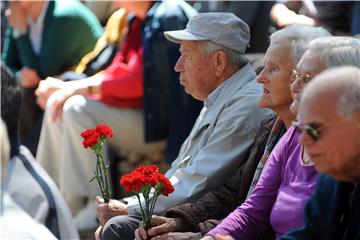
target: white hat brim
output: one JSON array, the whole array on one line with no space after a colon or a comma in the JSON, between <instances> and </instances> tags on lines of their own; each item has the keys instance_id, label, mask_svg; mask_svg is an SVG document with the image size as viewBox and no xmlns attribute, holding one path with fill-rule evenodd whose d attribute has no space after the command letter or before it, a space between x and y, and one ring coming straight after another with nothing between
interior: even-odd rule
<instances>
[{"instance_id":1,"label":"white hat brim","mask_svg":"<svg viewBox=\"0 0 360 240\"><path fill-rule=\"evenodd\" d=\"M173 31L165 31L164 34L167 39L172 42L177 43L181 43L181 41L193 41L204 40L208 40L208 38L202 37L198 35L195 35L185 30L177 30Z\"/></svg>"}]
</instances>

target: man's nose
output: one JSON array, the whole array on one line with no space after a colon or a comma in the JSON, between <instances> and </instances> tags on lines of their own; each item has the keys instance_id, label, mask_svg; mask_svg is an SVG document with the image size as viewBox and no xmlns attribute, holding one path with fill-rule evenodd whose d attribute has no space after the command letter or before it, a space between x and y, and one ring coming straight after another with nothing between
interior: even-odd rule
<instances>
[{"instance_id":1,"label":"man's nose","mask_svg":"<svg viewBox=\"0 0 360 240\"><path fill-rule=\"evenodd\" d=\"M183 71L183 58L181 55L175 65L174 69L176 72L180 72Z\"/></svg>"}]
</instances>

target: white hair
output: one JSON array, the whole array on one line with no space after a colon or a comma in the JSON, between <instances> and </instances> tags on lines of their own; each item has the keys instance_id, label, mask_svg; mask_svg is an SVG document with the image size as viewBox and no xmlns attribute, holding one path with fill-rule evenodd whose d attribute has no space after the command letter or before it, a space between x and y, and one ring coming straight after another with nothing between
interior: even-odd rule
<instances>
[{"instance_id":1,"label":"white hair","mask_svg":"<svg viewBox=\"0 0 360 240\"><path fill-rule=\"evenodd\" d=\"M324 37L313 40L310 44L309 50L315 55L319 57L320 62L324 64L326 68L346 65L350 65L355 66L360 68L360 40L353 37L342 37L336 36L338 37Z\"/></svg>"},{"instance_id":2,"label":"white hair","mask_svg":"<svg viewBox=\"0 0 360 240\"><path fill-rule=\"evenodd\" d=\"M342 116L350 116L354 113L360 111L360 68L352 66L341 66L343 67L338 67L327 69L317 76L305 87L302 98L306 99L309 95L316 96L320 93L325 93L323 92L334 94L330 96L335 96L338 113Z\"/></svg>"},{"instance_id":3,"label":"white hair","mask_svg":"<svg viewBox=\"0 0 360 240\"><path fill-rule=\"evenodd\" d=\"M270 45L280 44L285 46L288 45L290 50L290 53L295 64L298 63L302 56L309 47L311 41L317 38L321 37L332 36L328 31L321 27L317 27L302 25L295 24L277 31L270 35Z\"/></svg>"},{"instance_id":4,"label":"white hair","mask_svg":"<svg viewBox=\"0 0 360 240\"><path fill-rule=\"evenodd\" d=\"M248 58L243 54L237 52L223 46L219 44L217 44L209 40L204 40L206 41L199 41L203 50L205 58L211 55L213 53L220 50L224 51L231 65L237 65L241 66L249 62Z\"/></svg>"}]
</instances>

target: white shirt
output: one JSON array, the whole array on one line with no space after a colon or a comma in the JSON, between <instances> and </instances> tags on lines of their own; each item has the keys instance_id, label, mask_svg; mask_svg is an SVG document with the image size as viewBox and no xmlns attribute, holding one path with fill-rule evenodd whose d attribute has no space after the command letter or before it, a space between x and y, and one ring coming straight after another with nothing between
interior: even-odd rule
<instances>
[{"instance_id":1,"label":"white shirt","mask_svg":"<svg viewBox=\"0 0 360 240\"><path fill-rule=\"evenodd\" d=\"M33 50L36 55L40 55L41 51L42 41L43 29L44 23L44 19L47 11L48 5L48 1L45 1L41 12L39 16L35 22L30 18L29 17L27 21L29 26L29 35Z\"/></svg>"}]
</instances>

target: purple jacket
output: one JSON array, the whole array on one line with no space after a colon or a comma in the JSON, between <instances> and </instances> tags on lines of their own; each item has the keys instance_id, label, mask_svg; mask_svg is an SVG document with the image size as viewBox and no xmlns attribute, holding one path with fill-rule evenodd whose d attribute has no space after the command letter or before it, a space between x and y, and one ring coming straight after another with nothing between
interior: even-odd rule
<instances>
[{"instance_id":1,"label":"purple jacket","mask_svg":"<svg viewBox=\"0 0 360 240\"><path fill-rule=\"evenodd\" d=\"M266 164L259 181L250 197L208 234L214 237L218 233L226 235L230 235L236 239L263 239L268 237L269 229L274 230L277 237L304 224L304 208L305 204L309 198L314 193L317 173L313 165L303 165L301 158L303 149L298 143L299 133L291 126L274 149Z\"/></svg>"}]
</instances>

